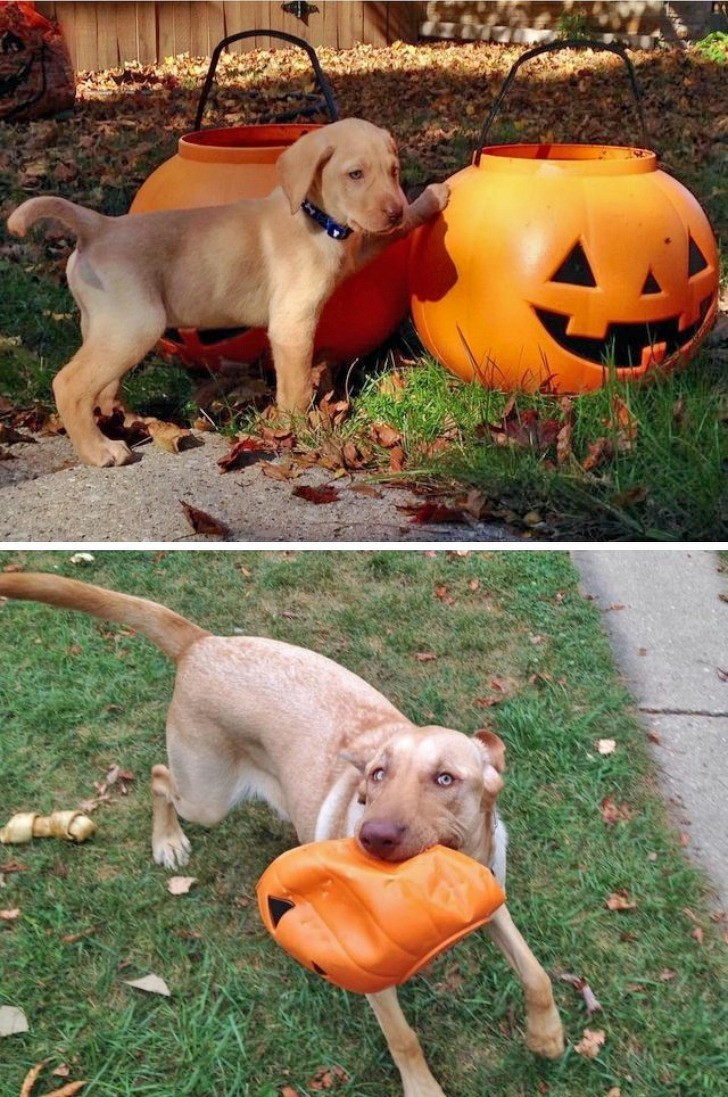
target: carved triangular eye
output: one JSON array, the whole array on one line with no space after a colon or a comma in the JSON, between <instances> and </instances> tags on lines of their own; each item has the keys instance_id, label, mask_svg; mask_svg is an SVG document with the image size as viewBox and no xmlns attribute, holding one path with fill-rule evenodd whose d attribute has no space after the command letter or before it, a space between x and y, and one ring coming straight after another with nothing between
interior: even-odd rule
<instances>
[{"instance_id":1,"label":"carved triangular eye","mask_svg":"<svg viewBox=\"0 0 728 1097\"><path fill-rule=\"evenodd\" d=\"M651 269L649 270L642 289L642 296L662 293L661 288L654 275Z\"/></svg>"},{"instance_id":2,"label":"carved triangular eye","mask_svg":"<svg viewBox=\"0 0 728 1097\"><path fill-rule=\"evenodd\" d=\"M708 262L691 235L689 241L689 265L688 276L691 277L700 272L708 267Z\"/></svg>"},{"instance_id":3,"label":"carved triangular eye","mask_svg":"<svg viewBox=\"0 0 728 1097\"><path fill-rule=\"evenodd\" d=\"M268 899L268 906L273 925L276 929L282 917L289 911L294 908L295 904L291 901L270 896Z\"/></svg>"},{"instance_id":4,"label":"carved triangular eye","mask_svg":"<svg viewBox=\"0 0 728 1097\"><path fill-rule=\"evenodd\" d=\"M577 242L563 262L552 277L551 281L555 282L592 287L596 287L596 281L581 243Z\"/></svg>"}]
</instances>

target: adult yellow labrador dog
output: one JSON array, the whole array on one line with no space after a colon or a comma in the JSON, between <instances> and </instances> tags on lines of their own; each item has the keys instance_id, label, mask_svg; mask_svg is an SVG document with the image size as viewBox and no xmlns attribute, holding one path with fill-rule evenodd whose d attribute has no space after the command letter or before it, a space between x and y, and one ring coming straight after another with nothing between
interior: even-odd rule
<instances>
[{"instance_id":1,"label":"adult yellow labrador dog","mask_svg":"<svg viewBox=\"0 0 728 1097\"><path fill-rule=\"evenodd\" d=\"M312 396L311 364L314 335L322 307L341 281L371 260L382 249L443 209L448 199L447 184L432 184L409 206L400 186L397 150L390 133L361 119L345 119L304 135L282 154L278 163L281 185L266 198L243 200L228 205L109 218L55 196L34 197L20 205L7 219L10 231L22 237L37 220L58 220L78 238L67 265L67 280L81 313L82 347L52 382L60 417L81 461L101 467L127 464L132 455L124 442L107 439L94 423L95 408L108 415L119 405L120 379L152 349L167 327L216 328L242 326L267 327L276 371L276 403L282 412L306 411Z\"/></svg>"},{"instance_id":2,"label":"adult yellow labrador dog","mask_svg":"<svg viewBox=\"0 0 728 1097\"><path fill-rule=\"evenodd\" d=\"M168 765L156 765L152 772L152 849L155 860L169 870L187 863L191 848L178 819L209 826L221 821L236 803L252 797L265 800L282 818L292 823L300 843L354 835L366 850L387 860L402 861L440 842L488 865L503 884L506 864L506 833L494 806L503 783L504 745L494 733L482 731L472 736L441 726L416 726L373 687L338 664L307 649L260 637L216 637L160 604L53 575L0 573L0 595L81 611L134 628L155 643L177 663L177 676L167 722ZM485 928L520 978L524 989L528 1046L537 1054L557 1058L564 1048L563 1033L549 978L516 928L504 904ZM420 1043L402 1014L395 988L368 996L401 1075L405 1097L445 1097L426 1063Z\"/></svg>"}]
</instances>

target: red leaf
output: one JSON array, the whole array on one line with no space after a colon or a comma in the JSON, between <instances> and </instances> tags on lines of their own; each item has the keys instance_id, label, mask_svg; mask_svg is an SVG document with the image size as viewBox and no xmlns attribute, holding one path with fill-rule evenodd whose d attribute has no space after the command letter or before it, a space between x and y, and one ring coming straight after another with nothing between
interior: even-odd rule
<instances>
[{"instance_id":1,"label":"red leaf","mask_svg":"<svg viewBox=\"0 0 728 1097\"><path fill-rule=\"evenodd\" d=\"M218 536L225 537L230 535L230 529L225 525L205 512L188 504L180 499L180 504L187 520L195 533L210 536Z\"/></svg>"},{"instance_id":2,"label":"red leaf","mask_svg":"<svg viewBox=\"0 0 728 1097\"><path fill-rule=\"evenodd\" d=\"M298 485L293 490L294 495L314 504L327 504L336 502L340 497L338 490L334 487L330 485L322 485L318 487L303 485Z\"/></svg>"}]
</instances>

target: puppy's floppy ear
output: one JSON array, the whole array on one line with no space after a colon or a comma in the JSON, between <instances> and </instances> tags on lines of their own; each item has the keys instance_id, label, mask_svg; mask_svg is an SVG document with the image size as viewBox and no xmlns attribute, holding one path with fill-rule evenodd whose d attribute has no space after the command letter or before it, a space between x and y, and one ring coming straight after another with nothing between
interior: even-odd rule
<instances>
[{"instance_id":1,"label":"puppy's floppy ear","mask_svg":"<svg viewBox=\"0 0 728 1097\"><path fill-rule=\"evenodd\" d=\"M505 770L505 745L498 735L486 729L482 729L474 733L473 738L482 752L484 764L484 783L485 791L496 797L503 787L503 781L500 775Z\"/></svg>"},{"instance_id":2,"label":"puppy's floppy ear","mask_svg":"<svg viewBox=\"0 0 728 1097\"><path fill-rule=\"evenodd\" d=\"M334 147L324 128L305 134L281 154L277 163L279 177L282 188L288 200L292 214L296 213L307 194L317 174L334 153Z\"/></svg>"},{"instance_id":3,"label":"puppy's floppy ear","mask_svg":"<svg viewBox=\"0 0 728 1097\"><path fill-rule=\"evenodd\" d=\"M362 780L359 785L357 791L357 802L360 804L366 804L366 781L363 776L367 763L360 755L356 755L348 751L341 751L339 757L350 764L362 774Z\"/></svg>"}]
</instances>

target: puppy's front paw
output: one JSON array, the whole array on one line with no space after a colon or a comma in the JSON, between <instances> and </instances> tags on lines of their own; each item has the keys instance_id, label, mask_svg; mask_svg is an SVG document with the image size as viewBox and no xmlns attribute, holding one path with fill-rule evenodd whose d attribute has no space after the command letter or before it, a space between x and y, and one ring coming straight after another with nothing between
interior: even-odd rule
<instances>
[{"instance_id":1,"label":"puppy's front paw","mask_svg":"<svg viewBox=\"0 0 728 1097\"><path fill-rule=\"evenodd\" d=\"M153 855L156 863L169 870L184 867L189 861L191 846L189 841L180 828L178 833L153 842Z\"/></svg>"},{"instance_id":2,"label":"puppy's front paw","mask_svg":"<svg viewBox=\"0 0 728 1097\"><path fill-rule=\"evenodd\" d=\"M555 1059L560 1057L564 1051L565 1044L563 1027L558 1013L555 1008L536 1023L532 1022L528 1024L527 1035L527 1045L532 1052L546 1058Z\"/></svg>"},{"instance_id":3,"label":"puppy's front paw","mask_svg":"<svg viewBox=\"0 0 728 1097\"><path fill-rule=\"evenodd\" d=\"M425 191L432 196L436 209L434 212L441 212L447 207L451 193L449 184L446 182L441 183L433 183L428 185Z\"/></svg>"}]
</instances>

